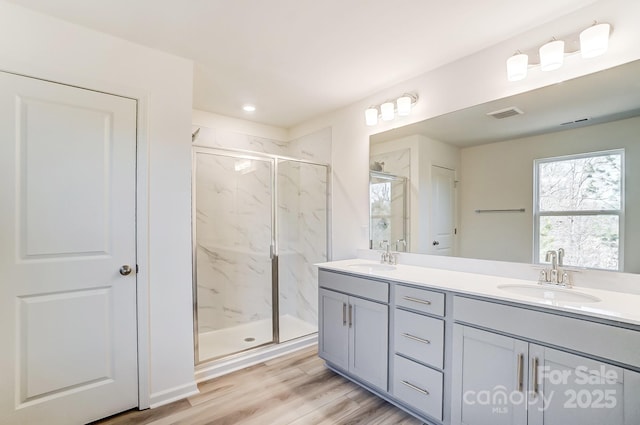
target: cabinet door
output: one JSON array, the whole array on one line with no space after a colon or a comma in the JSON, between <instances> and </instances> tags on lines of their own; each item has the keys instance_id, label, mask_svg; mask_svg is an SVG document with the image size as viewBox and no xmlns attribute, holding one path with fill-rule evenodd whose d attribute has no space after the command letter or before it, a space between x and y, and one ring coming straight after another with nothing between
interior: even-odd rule
<instances>
[{"instance_id":1,"label":"cabinet door","mask_svg":"<svg viewBox=\"0 0 640 425\"><path fill-rule=\"evenodd\" d=\"M640 423L640 404L637 397L640 392L640 374L615 366L558 350L531 344L530 349L531 383L529 418L529 425L560 425L569 424L592 425L628 425Z\"/></svg>"},{"instance_id":2,"label":"cabinet door","mask_svg":"<svg viewBox=\"0 0 640 425\"><path fill-rule=\"evenodd\" d=\"M319 356L325 360L345 370L348 370L349 351L348 302L349 297L343 294L327 290L321 288L319 291Z\"/></svg>"},{"instance_id":3,"label":"cabinet door","mask_svg":"<svg viewBox=\"0 0 640 425\"><path fill-rule=\"evenodd\" d=\"M385 391L387 390L388 361L388 306L354 297L350 297L350 315L349 362L349 371L359 378Z\"/></svg>"},{"instance_id":4,"label":"cabinet door","mask_svg":"<svg viewBox=\"0 0 640 425\"><path fill-rule=\"evenodd\" d=\"M527 421L526 405L528 344L519 340L459 325L454 325L452 408L452 423L459 425L525 425Z\"/></svg>"}]
</instances>

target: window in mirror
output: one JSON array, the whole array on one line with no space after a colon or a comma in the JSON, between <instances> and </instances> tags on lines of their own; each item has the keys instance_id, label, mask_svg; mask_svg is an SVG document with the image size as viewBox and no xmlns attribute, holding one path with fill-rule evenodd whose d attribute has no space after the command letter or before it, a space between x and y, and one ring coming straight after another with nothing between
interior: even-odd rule
<instances>
[{"instance_id":1,"label":"window in mirror","mask_svg":"<svg viewBox=\"0 0 640 425\"><path fill-rule=\"evenodd\" d=\"M535 219L535 262L540 263L547 251L562 248L566 251L564 265L607 270L622 270L623 246L621 242L621 230L624 214L623 208L624 204L623 177L624 150L617 150L535 160L535 189L534 193Z\"/></svg>"}]
</instances>

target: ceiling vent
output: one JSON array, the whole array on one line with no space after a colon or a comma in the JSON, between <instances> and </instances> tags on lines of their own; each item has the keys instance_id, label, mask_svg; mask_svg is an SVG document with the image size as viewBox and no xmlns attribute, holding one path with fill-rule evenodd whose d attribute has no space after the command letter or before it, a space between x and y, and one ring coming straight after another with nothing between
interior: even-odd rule
<instances>
[{"instance_id":1,"label":"ceiling vent","mask_svg":"<svg viewBox=\"0 0 640 425\"><path fill-rule=\"evenodd\" d=\"M488 113L487 114L487 115L497 119L502 119L514 116L523 114L524 112L523 111L516 107L510 107Z\"/></svg>"},{"instance_id":2,"label":"ceiling vent","mask_svg":"<svg viewBox=\"0 0 640 425\"><path fill-rule=\"evenodd\" d=\"M562 126L586 123L591 118L584 118L580 119L572 121L564 122L560 124Z\"/></svg>"}]
</instances>

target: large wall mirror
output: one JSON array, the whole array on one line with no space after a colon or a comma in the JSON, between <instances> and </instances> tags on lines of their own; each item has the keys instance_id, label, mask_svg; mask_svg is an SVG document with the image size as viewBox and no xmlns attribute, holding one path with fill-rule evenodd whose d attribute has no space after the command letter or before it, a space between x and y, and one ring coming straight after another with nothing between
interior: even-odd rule
<instances>
[{"instance_id":1,"label":"large wall mirror","mask_svg":"<svg viewBox=\"0 0 640 425\"><path fill-rule=\"evenodd\" d=\"M372 215L370 223L372 249L378 249L381 226L395 225L403 231L385 228L390 244L398 249L418 253L515 262L544 262L545 251L562 248L566 251L565 266L640 273L640 77L640 61L636 61L554 85L458 111L370 136L371 185L386 177L406 181L404 206L403 217L393 217L393 208L384 222ZM400 196L400 192L385 194L390 199Z\"/></svg>"}]
</instances>

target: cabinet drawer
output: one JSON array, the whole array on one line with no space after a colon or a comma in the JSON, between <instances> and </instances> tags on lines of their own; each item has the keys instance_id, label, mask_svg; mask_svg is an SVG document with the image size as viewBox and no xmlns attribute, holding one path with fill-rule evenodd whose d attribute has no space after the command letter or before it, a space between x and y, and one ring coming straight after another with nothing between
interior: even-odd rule
<instances>
[{"instance_id":1,"label":"cabinet drawer","mask_svg":"<svg viewBox=\"0 0 640 425\"><path fill-rule=\"evenodd\" d=\"M396 306L400 306L427 313L442 316L444 316L445 294L424 289L410 287L402 285L395 285L395 302Z\"/></svg>"},{"instance_id":2,"label":"cabinet drawer","mask_svg":"<svg viewBox=\"0 0 640 425\"><path fill-rule=\"evenodd\" d=\"M318 276L318 280L319 286L325 288L385 303L389 303L389 287L388 283L332 272L320 269Z\"/></svg>"},{"instance_id":3,"label":"cabinet drawer","mask_svg":"<svg viewBox=\"0 0 640 425\"><path fill-rule=\"evenodd\" d=\"M441 369L443 368L444 333L444 323L442 320L425 316L418 314L396 309L394 313L394 337L395 352L405 355L414 359Z\"/></svg>"},{"instance_id":4,"label":"cabinet drawer","mask_svg":"<svg viewBox=\"0 0 640 425\"><path fill-rule=\"evenodd\" d=\"M398 399L407 405L438 420L442 420L443 400L443 377L442 373L431 369L397 355L395 355L394 362L393 395Z\"/></svg>"},{"instance_id":5,"label":"cabinet drawer","mask_svg":"<svg viewBox=\"0 0 640 425\"><path fill-rule=\"evenodd\" d=\"M581 319L566 317L556 314L530 310L525 308L455 296L453 300L453 315L456 322L479 326L537 341L542 343L549 344L634 366L640 368L640 332Z\"/></svg>"}]
</instances>

